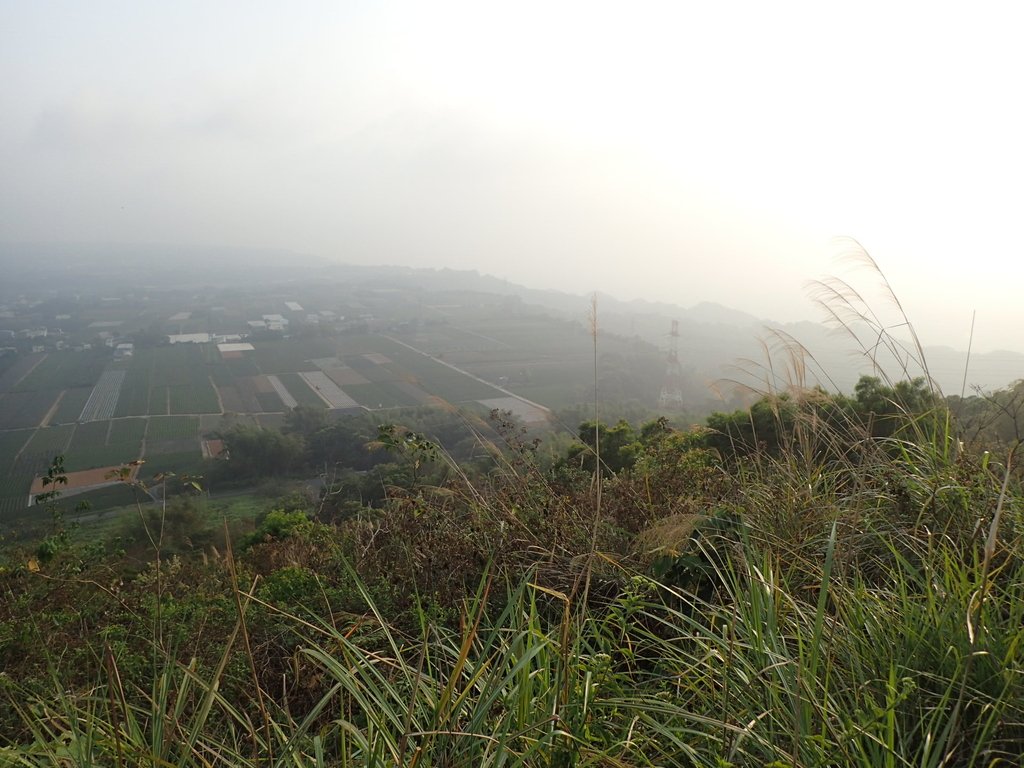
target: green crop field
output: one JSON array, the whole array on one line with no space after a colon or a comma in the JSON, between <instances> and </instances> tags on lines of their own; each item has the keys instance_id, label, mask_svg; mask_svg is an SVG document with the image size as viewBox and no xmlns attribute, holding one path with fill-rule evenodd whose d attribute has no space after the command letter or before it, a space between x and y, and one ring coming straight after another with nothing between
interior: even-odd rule
<instances>
[{"instance_id":1,"label":"green crop field","mask_svg":"<svg viewBox=\"0 0 1024 768\"><path fill-rule=\"evenodd\" d=\"M0 476L0 497L19 499L13 505L20 509L26 501L33 478L44 473L52 462L55 456L64 454L67 445L75 430L74 424L31 431L25 430L18 433L4 433L4 441L0 446L11 452L5 460L5 475ZM12 447L30 433L32 437L25 442L17 459L13 459L17 450ZM4 510L11 506L9 502L4 504Z\"/></svg>"},{"instance_id":2,"label":"green crop field","mask_svg":"<svg viewBox=\"0 0 1024 768\"><path fill-rule=\"evenodd\" d=\"M69 450L65 458L65 469L70 472L97 468L114 466L137 460L141 453L141 442L107 445L97 445L86 451L80 452Z\"/></svg>"},{"instance_id":3,"label":"green crop field","mask_svg":"<svg viewBox=\"0 0 1024 768\"><path fill-rule=\"evenodd\" d=\"M151 439L147 440L145 446L145 453L148 460L159 454L166 454L186 452L200 449L200 443L198 438L177 438L173 439L153 440Z\"/></svg>"},{"instance_id":4,"label":"green crop field","mask_svg":"<svg viewBox=\"0 0 1024 768\"><path fill-rule=\"evenodd\" d=\"M36 430L32 438L22 452L26 454L41 455L47 455L51 458L58 454L62 454L66 451L68 444L76 429L76 425L63 425Z\"/></svg>"},{"instance_id":5,"label":"green crop field","mask_svg":"<svg viewBox=\"0 0 1024 768\"><path fill-rule=\"evenodd\" d=\"M199 438L200 417L192 416L170 416L168 417L151 417L146 435L147 441L173 440L187 438Z\"/></svg>"},{"instance_id":6,"label":"green crop field","mask_svg":"<svg viewBox=\"0 0 1024 768\"><path fill-rule=\"evenodd\" d=\"M375 334L360 334L356 335L343 335L334 338L334 350L331 354L339 356L346 355L359 355L371 353L376 353L389 355L394 352L404 349L401 345L383 336Z\"/></svg>"},{"instance_id":7,"label":"green crop field","mask_svg":"<svg viewBox=\"0 0 1024 768\"><path fill-rule=\"evenodd\" d=\"M310 360L330 356L335 353L334 343L325 339L297 340L263 341L254 344L255 351L247 353L263 374L274 374L316 370Z\"/></svg>"},{"instance_id":8,"label":"green crop field","mask_svg":"<svg viewBox=\"0 0 1024 768\"><path fill-rule=\"evenodd\" d=\"M169 395L170 410L172 414L221 413L221 408L215 391L208 379L191 384L171 386L167 388Z\"/></svg>"},{"instance_id":9,"label":"green crop field","mask_svg":"<svg viewBox=\"0 0 1024 768\"><path fill-rule=\"evenodd\" d=\"M285 407L279 396L274 392L268 392L266 393L256 393L255 397L263 412L271 413L284 411Z\"/></svg>"},{"instance_id":10,"label":"green crop field","mask_svg":"<svg viewBox=\"0 0 1024 768\"><path fill-rule=\"evenodd\" d=\"M374 362L361 355L348 355L343 358L343 362L371 383L389 382L401 380L402 376L394 371L391 366Z\"/></svg>"},{"instance_id":11,"label":"green crop field","mask_svg":"<svg viewBox=\"0 0 1024 768\"><path fill-rule=\"evenodd\" d=\"M0 396L0 429L16 429L37 426L47 414L59 395L59 391L52 389L8 392Z\"/></svg>"},{"instance_id":12,"label":"green crop field","mask_svg":"<svg viewBox=\"0 0 1024 768\"><path fill-rule=\"evenodd\" d=\"M184 385L207 381L206 363L200 345L192 344L176 344L148 350L146 356L152 367L152 384L165 386Z\"/></svg>"},{"instance_id":13,"label":"green crop field","mask_svg":"<svg viewBox=\"0 0 1024 768\"><path fill-rule=\"evenodd\" d=\"M92 389L88 387L77 387L79 388L66 389L51 420L51 424L59 424L70 423L78 420L87 401L92 393Z\"/></svg>"},{"instance_id":14,"label":"green crop field","mask_svg":"<svg viewBox=\"0 0 1024 768\"><path fill-rule=\"evenodd\" d=\"M70 444L67 449L68 453L84 451L94 447L106 445L111 421L95 421L77 425Z\"/></svg>"},{"instance_id":15,"label":"green crop field","mask_svg":"<svg viewBox=\"0 0 1024 768\"><path fill-rule=\"evenodd\" d=\"M415 397L404 391L393 382L382 382L360 385L346 386L343 390L360 404L371 409L405 407L416 406L422 404Z\"/></svg>"},{"instance_id":16,"label":"green crop field","mask_svg":"<svg viewBox=\"0 0 1024 768\"><path fill-rule=\"evenodd\" d=\"M500 397L502 393L492 387L428 357L410 350L404 350L393 355L395 366L409 372L415 379L419 386L452 402Z\"/></svg>"},{"instance_id":17,"label":"green crop field","mask_svg":"<svg viewBox=\"0 0 1024 768\"><path fill-rule=\"evenodd\" d=\"M232 377L245 377L260 375L260 370L258 366L252 358L247 355L252 354L248 352L246 357L228 360L217 370L222 370L226 369Z\"/></svg>"},{"instance_id":18,"label":"green crop field","mask_svg":"<svg viewBox=\"0 0 1024 768\"><path fill-rule=\"evenodd\" d=\"M217 366L211 366L209 369L213 383L218 387L224 387L233 386L235 379L235 375L230 367L226 365L219 365Z\"/></svg>"},{"instance_id":19,"label":"green crop field","mask_svg":"<svg viewBox=\"0 0 1024 768\"><path fill-rule=\"evenodd\" d=\"M287 390L295 399L300 406L305 405L320 408L327 408L326 404L309 386L297 373L285 373L277 375L278 377Z\"/></svg>"},{"instance_id":20,"label":"green crop field","mask_svg":"<svg viewBox=\"0 0 1024 768\"><path fill-rule=\"evenodd\" d=\"M257 423L264 429L279 429L285 425L285 415L282 413L264 413L256 416Z\"/></svg>"},{"instance_id":21,"label":"green crop field","mask_svg":"<svg viewBox=\"0 0 1024 768\"><path fill-rule=\"evenodd\" d=\"M159 387L154 387L150 390L149 401L150 404L149 411L150 416L157 416L170 415L169 408L169 401L170 397L169 392L169 387Z\"/></svg>"},{"instance_id":22,"label":"green crop field","mask_svg":"<svg viewBox=\"0 0 1024 768\"><path fill-rule=\"evenodd\" d=\"M0 461L4 461L8 458L12 461L17 452L24 446L33 433L34 430L24 429L15 431L4 431L0 432Z\"/></svg>"},{"instance_id":23,"label":"green crop field","mask_svg":"<svg viewBox=\"0 0 1024 768\"><path fill-rule=\"evenodd\" d=\"M10 511L23 509L34 474L34 463L24 460L14 461L18 453L34 434L33 430L20 430L17 431L0 432L0 519L6 519Z\"/></svg>"},{"instance_id":24,"label":"green crop field","mask_svg":"<svg viewBox=\"0 0 1024 768\"><path fill-rule=\"evenodd\" d=\"M145 437L147 428L147 420L139 418L129 418L112 420L108 437L108 443L113 444L136 441L140 441Z\"/></svg>"},{"instance_id":25,"label":"green crop field","mask_svg":"<svg viewBox=\"0 0 1024 768\"><path fill-rule=\"evenodd\" d=\"M0 392L5 392L15 387L19 381L30 371L46 357L42 354L33 354L31 355L23 355L14 360L0 375Z\"/></svg>"},{"instance_id":26,"label":"green crop field","mask_svg":"<svg viewBox=\"0 0 1024 768\"><path fill-rule=\"evenodd\" d=\"M150 388L150 367L137 360L128 369L124 380L122 384L114 416L143 416L149 414Z\"/></svg>"},{"instance_id":27,"label":"green crop field","mask_svg":"<svg viewBox=\"0 0 1024 768\"><path fill-rule=\"evenodd\" d=\"M158 475L172 473L179 476L201 474L203 466L202 453L197 444L196 449L153 455L148 455L140 473L140 479L149 480Z\"/></svg>"},{"instance_id":28,"label":"green crop field","mask_svg":"<svg viewBox=\"0 0 1024 768\"><path fill-rule=\"evenodd\" d=\"M146 430L146 419L133 418L108 421L99 421L80 424L75 428L69 444L64 451L65 468L68 472L116 465L137 459L141 456L142 440ZM47 435L48 445L56 446L56 437L51 439ZM37 450L40 445L37 440L32 440L33 451Z\"/></svg>"},{"instance_id":29,"label":"green crop field","mask_svg":"<svg viewBox=\"0 0 1024 768\"><path fill-rule=\"evenodd\" d=\"M109 356L106 350L92 350L83 352L64 351L51 353L38 365L14 388L18 391L34 391L42 388L57 389L64 389L93 386L99 378L109 361Z\"/></svg>"}]
</instances>

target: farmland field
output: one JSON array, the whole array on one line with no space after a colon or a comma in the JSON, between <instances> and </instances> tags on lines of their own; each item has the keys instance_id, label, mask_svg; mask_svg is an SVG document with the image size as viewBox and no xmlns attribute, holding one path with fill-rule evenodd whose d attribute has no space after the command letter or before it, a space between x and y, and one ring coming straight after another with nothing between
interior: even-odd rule
<instances>
[{"instance_id":1,"label":"farmland field","mask_svg":"<svg viewBox=\"0 0 1024 768\"><path fill-rule=\"evenodd\" d=\"M328 339L316 339L309 341L290 340L286 341L267 341L255 343L255 351L247 354L263 373L274 374L316 370L316 366L309 361L334 355L336 346Z\"/></svg>"},{"instance_id":2,"label":"farmland field","mask_svg":"<svg viewBox=\"0 0 1024 768\"><path fill-rule=\"evenodd\" d=\"M200 419L194 416L170 416L168 417L153 417L149 419L149 425L146 435L147 442L151 441L170 440L185 438L193 438L198 440Z\"/></svg>"},{"instance_id":3,"label":"farmland field","mask_svg":"<svg viewBox=\"0 0 1024 768\"><path fill-rule=\"evenodd\" d=\"M256 418L259 425L260 426L265 429L279 429L285 425L285 415L281 413L265 413L263 414L259 414Z\"/></svg>"},{"instance_id":4,"label":"farmland field","mask_svg":"<svg viewBox=\"0 0 1024 768\"><path fill-rule=\"evenodd\" d=\"M59 391L52 389L8 392L0 396L0 429L13 429L37 426L47 414L59 395Z\"/></svg>"},{"instance_id":5,"label":"farmland field","mask_svg":"<svg viewBox=\"0 0 1024 768\"><path fill-rule=\"evenodd\" d=\"M147 420L139 418L130 418L126 419L118 419L111 422L108 438L108 442L111 444L136 441L141 441L145 437L147 429Z\"/></svg>"},{"instance_id":6,"label":"farmland field","mask_svg":"<svg viewBox=\"0 0 1024 768\"><path fill-rule=\"evenodd\" d=\"M150 386L150 369L145 366L134 365L126 372L121 388L119 397L114 415L119 417L128 416L143 416L149 414Z\"/></svg>"},{"instance_id":7,"label":"farmland field","mask_svg":"<svg viewBox=\"0 0 1024 768\"><path fill-rule=\"evenodd\" d=\"M363 355L351 355L345 357L344 360L349 367L370 383L386 382L400 380L401 376L393 371L390 367L374 362Z\"/></svg>"},{"instance_id":8,"label":"farmland field","mask_svg":"<svg viewBox=\"0 0 1024 768\"><path fill-rule=\"evenodd\" d=\"M160 474L172 473L179 475L194 474L201 471L203 464L202 452L197 440L194 449L163 453L148 457L140 473L140 478L151 479Z\"/></svg>"},{"instance_id":9,"label":"farmland field","mask_svg":"<svg viewBox=\"0 0 1024 768\"><path fill-rule=\"evenodd\" d=\"M56 455L64 452L76 429L76 425L63 425L36 430L31 440L23 449L23 454L44 455L51 459Z\"/></svg>"},{"instance_id":10,"label":"farmland field","mask_svg":"<svg viewBox=\"0 0 1024 768\"><path fill-rule=\"evenodd\" d=\"M211 382L207 380L183 385L177 385L168 387L169 392L170 412L174 414L221 413L221 409L216 393Z\"/></svg>"},{"instance_id":11,"label":"farmland field","mask_svg":"<svg viewBox=\"0 0 1024 768\"><path fill-rule=\"evenodd\" d=\"M311 389L306 380L296 373L288 373L286 374L281 374L277 377L293 397L297 404L319 408L327 408L326 404L323 399L319 396Z\"/></svg>"},{"instance_id":12,"label":"farmland field","mask_svg":"<svg viewBox=\"0 0 1024 768\"><path fill-rule=\"evenodd\" d=\"M237 388L233 386L227 386L219 385L218 392L225 412L236 413L246 412L253 409L247 408Z\"/></svg>"},{"instance_id":13,"label":"farmland field","mask_svg":"<svg viewBox=\"0 0 1024 768\"><path fill-rule=\"evenodd\" d=\"M210 378L230 382L230 375L225 375L219 363L207 365L203 349L206 345L177 344L139 351L129 363L115 416L130 416L205 413L220 413L220 405Z\"/></svg>"},{"instance_id":14,"label":"farmland field","mask_svg":"<svg viewBox=\"0 0 1024 768\"><path fill-rule=\"evenodd\" d=\"M80 421L89 421L109 419L114 415L122 385L126 375L125 370L114 370L105 371L96 384L80 415Z\"/></svg>"},{"instance_id":15,"label":"farmland field","mask_svg":"<svg viewBox=\"0 0 1024 768\"><path fill-rule=\"evenodd\" d=\"M336 338L335 349L337 356L345 356L369 354L380 354L389 355L393 352L401 350L401 346L394 341L384 336L376 334L362 334L358 335L345 335Z\"/></svg>"},{"instance_id":16,"label":"farmland field","mask_svg":"<svg viewBox=\"0 0 1024 768\"><path fill-rule=\"evenodd\" d=\"M67 389L71 388L93 386L100 377L109 360L109 356L106 350L92 350L81 352L62 351L51 353L38 365L14 388L18 391L31 391L43 388Z\"/></svg>"},{"instance_id":17,"label":"farmland field","mask_svg":"<svg viewBox=\"0 0 1024 768\"><path fill-rule=\"evenodd\" d=\"M376 383L346 387L346 392L360 404L370 409L405 407L421 405L421 401L404 390L395 382L382 382Z\"/></svg>"},{"instance_id":18,"label":"farmland field","mask_svg":"<svg viewBox=\"0 0 1024 768\"><path fill-rule=\"evenodd\" d=\"M93 421L78 425L75 429L70 444L66 450L70 452L85 451L94 446L106 444L111 421Z\"/></svg>"},{"instance_id":19,"label":"farmland field","mask_svg":"<svg viewBox=\"0 0 1024 768\"><path fill-rule=\"evenodd\" d=\"M13 458L33 434L33 430L26 429L22 430L0 432L0 457L9 457ZM0 467L0 474L2 474L3 467Z\"/></svg>"},{"instance_id":20,"label":"farmland field","mask_svg":"<svg viewBox=\"0 0 1024 768\"><path fill-rule=\"evenodd\" d=\"M262 412L267 413L278 413L287 409L280 397L275 391L268 393L258 393L256 397Z\"/></svg>"},{"instance_id":21,"label":"farmland field","mask_svg":"<svg viewBox=\"0 0 1024 768\"><path fill-rule=\"evenodd\" d=\"M351 408L358 407L358 403L337 386L323 371L317 371L298 374L302 379L322 397L327 399L332 408Z\"/></svg>"},{"instance_id":22,"label":"farmland field","mask_svg":"<svg viewBox=\"0 0 1024 768\"><path fill-rule=\"evenodd\" d=\"M129 422L141 421L144 429L144 421L132 419L115 421L98 421L81 424L77 427L65 455L65 468L69 471L75 471L112 466L138 459L141 453L142 435L136 425ZM123 424L128 426L119 426L115 435L114 426Z\"/></svg>"},{"instance_id":23,"label":"farmland field","mask_svg":"<svg viewBox=\"0 0 1024 768\"><path fill-rule=\"evenodd\" d=\"M68 451L65 458L65 469L70 472L118 465L137 460L141 454L141 441L107 445L96 445L83 452L76 452L74 448Z\"/></svg>"},{"instance_id":24,"label":"farmland field","mask_svg":"<svg viewBox=\"0 0 1024 768\"><path fill-rule=\"evenodd\" d=\"M78 421L83 409L93 390L89 387L79 387L71 389L66 389L51 420L50 424L60 424Z\"/></svg>"},{"instance_id":25,"label":"farmland field","mask_svg":"<svg viewBox=\"0 0 1024 768\"><path fill-rule=\"evenodd\" d=\"M224 361L222 365L218 366L218 370L225 370L233 377L243 377L259 375L260 369L252 359L247 357Z\"/></svg>"},{"instance_id":26,"label":"farmland field","mask_svg":"<svg viewBox=\"0 0 1024 768\"><path fill-rule=\"evenodd\" d=\"M264 377L273 389L274 393L287 408L293 408L297 406L298 402L291 394L284 385L282 381L277 376L271 375Z\"/></svg>"},{"instance_id":27,"label":"farmland field","mask_svg":"<svg viewBox=\"0 0 1024 768\"><path fill-rule=\"evenodd\" d=\"M8 391L16 386L16 384L39 364L43 362L46 356L43 354L34 354L19 356L12 365L6 369L0 377L0 392Z\"/></svg>"},{"instance_id":28,"label":"farmland field","mask_svg":"<svg viewBox=\"0 0 1024 768\"><path fill-rule=\"evenodd\" d=\"M0 432L0 482L0 519L6 519L10 512L23 509L34 473L34 463L23 459L15 461L15 457L33 434L33 430L21 430L17 431Z\"/></svg>"},{"instance_id":29,"label":"farmland field","mask_svg":"<svg viewBox=\"0 0 1024 768\"><path fill-rule=\"evenodd\" d=\"M501 397L502 393L491 386L475 379L442 363L410 350L404 350L394 356L396 364L413 374L418 384L429 391L441 394L449 401L456 402L497 397Z\"/></svg>"}]
</instances>

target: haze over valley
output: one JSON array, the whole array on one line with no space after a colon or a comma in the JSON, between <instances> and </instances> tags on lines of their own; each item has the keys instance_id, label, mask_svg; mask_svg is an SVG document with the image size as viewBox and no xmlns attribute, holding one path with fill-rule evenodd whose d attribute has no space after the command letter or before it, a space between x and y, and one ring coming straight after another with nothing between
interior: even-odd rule
<instances>
[{"instance_id":1,"label":"haze over valley","mask_svg":"<svg viewBox=\"0 0 1024 768\"><path fill-rule=\"evenodd\" d=\"M1019 766L1024 742L1024 266L1018 223L1024 204L1024 113L1019 104L1024 6L813 2L436 2L331 0L144 3L47 1L0 3L0 765L577 767Z\"/></svg>"}]
</instances>

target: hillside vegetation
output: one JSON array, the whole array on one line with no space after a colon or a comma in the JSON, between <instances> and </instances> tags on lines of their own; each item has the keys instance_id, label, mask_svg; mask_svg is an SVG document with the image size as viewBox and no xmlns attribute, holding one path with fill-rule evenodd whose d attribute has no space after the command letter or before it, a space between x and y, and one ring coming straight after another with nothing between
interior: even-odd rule
<instances>
[{"instance_id":1,"label":"hillside vegetation","mask_svg":"<svg viewBox=\"0 0 1024 768\"><path fill-rule=\"evenodd\" d=\"M511 424L497 424L503 445L480 439L489 461L462 466L420 434L396 427L380 429L371 446L404 466L375 505L336 504L325 522L329 502L268 510L254 533L236 538L225 523L205 517L198 499L184 494L162 507L140 506L135 524L114 541L79 544L57 514L47 546L17 552L4 570L0 618L2 760L21 765L483 765L920 766L1016 764L1024 738L1024 584L1020 548L1024 505L1012 447L991 433L987 453L965 444L953 413L919 381L893 385L865 378L854 397L830 397L818 390L766 396L749 411L712 417L711 428L673 429L662 419L641 426L583 424L579 442L551 462ZM1013 411L995 397L993 416L1005 421Z\"/></svg>"}]
</instances>

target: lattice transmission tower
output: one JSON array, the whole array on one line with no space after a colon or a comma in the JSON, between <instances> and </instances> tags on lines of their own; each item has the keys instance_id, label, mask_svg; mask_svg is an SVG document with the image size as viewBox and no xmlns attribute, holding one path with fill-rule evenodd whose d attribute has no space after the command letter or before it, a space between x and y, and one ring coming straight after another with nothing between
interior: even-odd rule
<instances>
[{"instance_id":1,"label":"lattice transmission tower","mask_svg":"<svg viewBox=\"0 0 1024 768\"><path fill-rule=\"evenodd\" d=\"M673 320L671 326L669 348L666 364L666 370L659 397L659 407L666 409L677 409L683 407L683 379L682 370L678 356L679 328L677 320Z\"/></svg>"}]
</instances>

